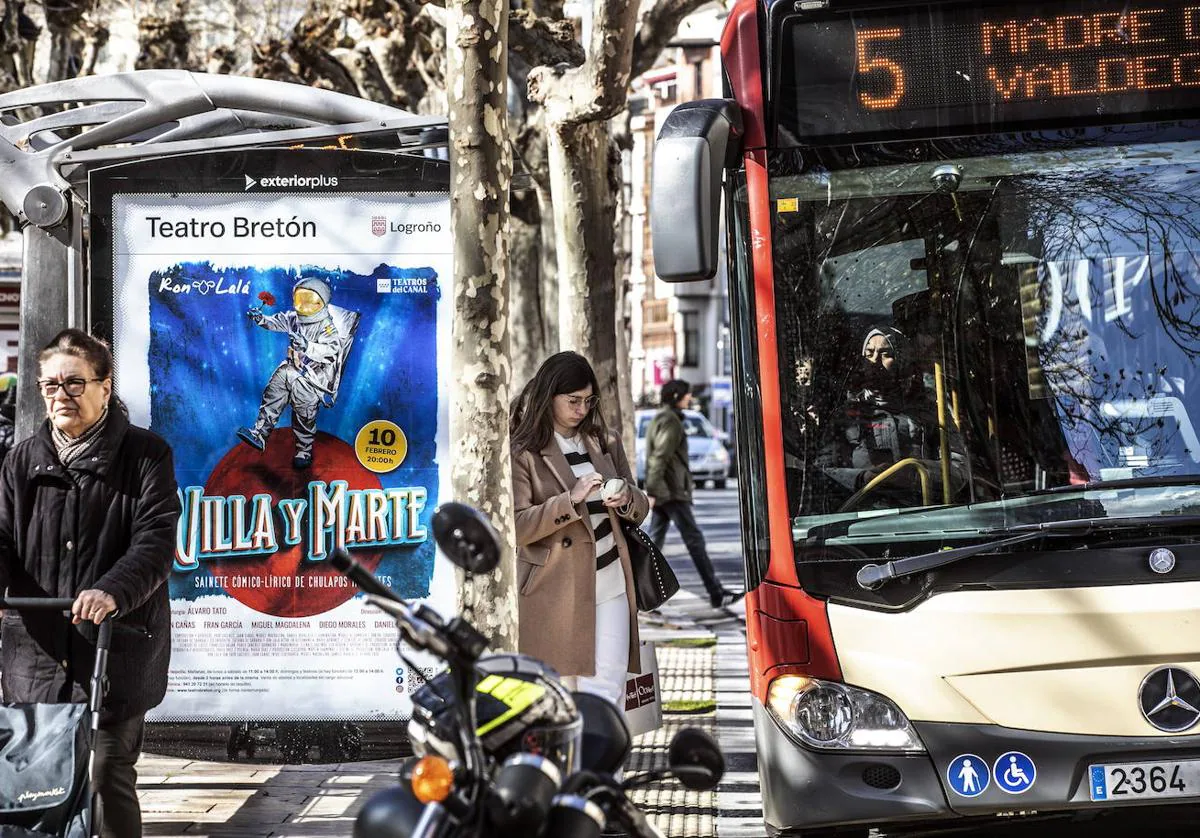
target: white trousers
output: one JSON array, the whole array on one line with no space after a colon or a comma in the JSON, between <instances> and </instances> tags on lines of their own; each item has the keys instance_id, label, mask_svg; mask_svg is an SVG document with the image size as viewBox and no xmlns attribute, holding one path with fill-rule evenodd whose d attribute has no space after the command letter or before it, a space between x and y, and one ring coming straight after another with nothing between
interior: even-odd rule
<instances>
[{"instance_id":1,"label":"white trousers","mask_svg":"<svg viewBox=\"0 0 1200 838\"><path fill-rule=\"evenodd\" d=\"M579 676L564 678L564 683L570 690L598 695L607 699L619 708L623 709L628 660L629 638L629 614L622 568L618 560L597 572L597 588L595 646L596 673L591 676Z\"/></svg>"}]
</instances>

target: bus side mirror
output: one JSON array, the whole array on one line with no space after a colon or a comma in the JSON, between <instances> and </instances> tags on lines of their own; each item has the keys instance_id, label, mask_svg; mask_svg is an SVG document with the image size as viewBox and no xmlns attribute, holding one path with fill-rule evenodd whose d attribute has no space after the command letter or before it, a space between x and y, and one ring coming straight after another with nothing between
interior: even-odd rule
<instances>
[{"instance_id":1,"label":"bus side mirror","mask_svg":"<svg viewBox=\"0 0 1200 838\"><path fill-rule=\"evenodd\" d=\"M651 184L650 213L655 274L664 281L677 282L713 279L717 269L720 198L723 171L728 166L736 166L743 131L740 108L733 100L709 99L680 104L668 114L655 144Z\"/></svg>"}]
</instances>

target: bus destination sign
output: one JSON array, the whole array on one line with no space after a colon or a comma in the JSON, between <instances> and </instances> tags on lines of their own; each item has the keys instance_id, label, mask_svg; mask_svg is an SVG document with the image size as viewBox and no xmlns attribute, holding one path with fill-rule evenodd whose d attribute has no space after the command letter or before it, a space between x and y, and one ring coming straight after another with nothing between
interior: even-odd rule
<instances>
[{"instance_id":1,"label":"bus destination sign","mask_svg":"<svg viewBox=\"0 0 1200 838\"><path fill-rule=\"evenodd\" d=\"M941 134L956 130L977 131L1049 123L1066 124L1087 116L1089 122L1123 122L1182 115L1200 106L1200 3L1114 3L1073 0L1026 6L911 6L900 12L867 12L814 21L795 17L784 20L776 98L781 136L796 141L911 130Z\"/></svg>"}]
</instances>

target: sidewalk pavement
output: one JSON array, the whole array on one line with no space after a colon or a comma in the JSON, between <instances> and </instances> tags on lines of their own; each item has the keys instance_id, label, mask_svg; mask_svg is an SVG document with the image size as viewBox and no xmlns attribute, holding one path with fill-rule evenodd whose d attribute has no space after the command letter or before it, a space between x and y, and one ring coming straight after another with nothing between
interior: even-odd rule
<instances>
[{"instance_id":1,"label":"sidewalk pavement","mask_svg":"<svg viewBox=\"0 0 1200 838\"><path fill-rule=\"evenodd\" d=\"M399 760L319 765L274 765L191 760L145 753L139 763L138 793L142 804L145 836L187 836L203 838L350 836L354 819L366 798L394 782ZM669 740L680 727L699 726L716 735L715 661L717 648L716 624L739 624L734 613L714 611L689 591L698 589L683 565L675 564L685 588L658 613L643 616L644 639L656 641L664 708L664 726L637 738L628 769L635 772L665 765ZM633 798L668 838L716 838L717 792L691 792L670 780L636 792Z\"/></svg>"}]
</instances>

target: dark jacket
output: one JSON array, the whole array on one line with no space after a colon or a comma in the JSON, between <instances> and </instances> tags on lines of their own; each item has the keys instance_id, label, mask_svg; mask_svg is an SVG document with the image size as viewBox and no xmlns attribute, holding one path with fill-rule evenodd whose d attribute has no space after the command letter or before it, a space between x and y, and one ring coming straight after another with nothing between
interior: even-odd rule
<instances>
[{"instance_id":1,"label":"dark jacket","mask_svg":"<svg viewBox=\"0 0 1200 838\"><path fill-rule=\"evenodd\" d=\"M694 483L689 466L688 444L681 413L673 408L663 408L653 417L646 431L646 466L645 491L659 503L678 501L691 503Z\"/></svg>"},{"instance_id":2,"label":"dark jacket","mask_svg":"<svg viewBox=\"0 0 1200 838\"><path fill-rule=\"evenodd\" d=\"M170 609L165 582L172 566L179 506L171 449L163 439L147 430L132 426L120 410L113 409L96 445L66 468L59 460L46 422L34 436L15 445L0 469L0 589L15 597L73 597L91 587L110 594L117 603L117 620L127 629L114 631L108 666L109 685L102 720L108 724L136 716L157 705L165 695L170 649ZM96 626L87 622L71 629L69 620L57 614L8 612L4 614L0 644L0 670L5 700L49 702L81 699L92 670Z\"/></svg>"}]
</instances>

